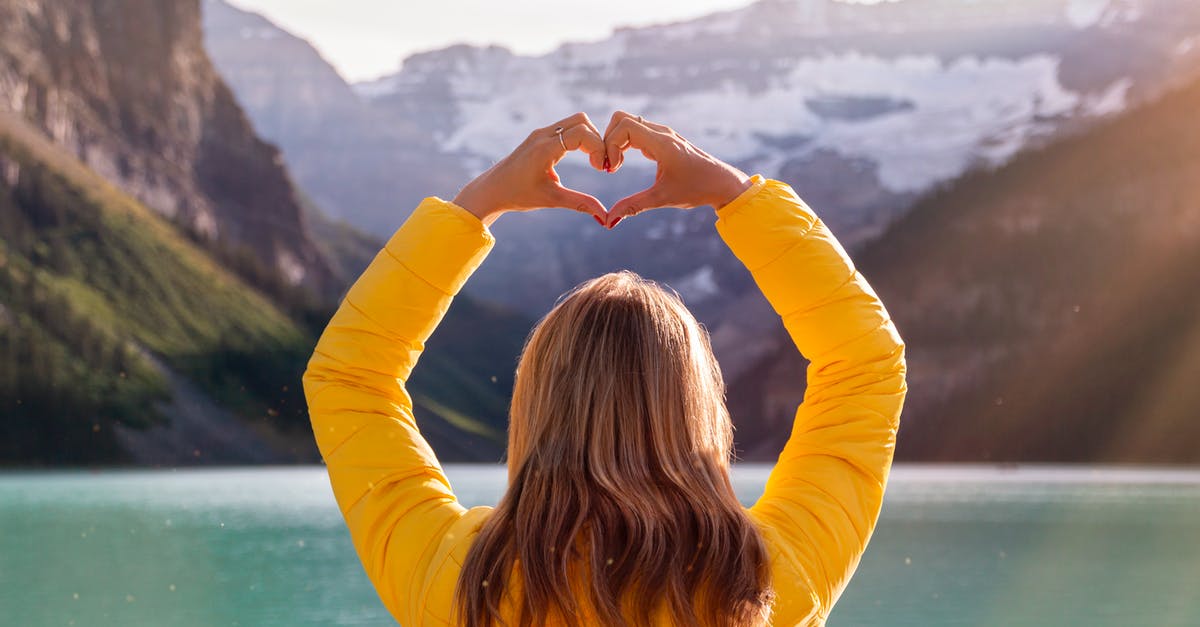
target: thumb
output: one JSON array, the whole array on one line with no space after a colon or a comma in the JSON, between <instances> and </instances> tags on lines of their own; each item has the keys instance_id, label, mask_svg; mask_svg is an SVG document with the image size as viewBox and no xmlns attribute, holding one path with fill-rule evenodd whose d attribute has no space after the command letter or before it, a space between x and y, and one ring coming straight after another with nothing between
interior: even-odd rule
<instances>
[{"instance_id":1,"label":"thumb","mask_svg":"<svg viewBox=\"0 0 1200 627\"><path fill-rule=\"evenodd\" d=\"M551 197L553 207L570 209L591 215L604 225L608 217L608 213L602 203L596 197L555 184Z\"/></svg>"},{"instance_id":2,"label":"thumb","mask_svg":"<svg viewBox=\"0 0 1200 627\"><path fill-rule=\"evenodd\" d=\"M626 217L632 216L647 210L665 206L660 191L656 185L619 200L608 214L608 228L613 228L617 222Z\"/></svg>"}]
</instances>

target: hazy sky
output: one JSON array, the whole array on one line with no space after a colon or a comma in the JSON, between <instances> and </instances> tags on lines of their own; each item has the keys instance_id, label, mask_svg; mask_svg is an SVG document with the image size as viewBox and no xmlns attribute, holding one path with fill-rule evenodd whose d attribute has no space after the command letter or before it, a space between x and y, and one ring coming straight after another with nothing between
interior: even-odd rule
<instances>
[{"instance_id":1,"label":"hazy sky","mask_svg":"<svg viewBox=\"0 0 1200 627\"><path fill-rule=\"evenodd\" d=\"M500 44L521 53L543 53L566 41L603 40L616 26L649 24L677 20L748 5L752 0L615 0L568 2L561 0L440 0L433 2L414 0L230 0L233 5L263 14L282 27L310 41L347 78L353 81L373 78L394 71L402 58L413 52L443 47L455 43Z\"/></svg>"}]
</instances>

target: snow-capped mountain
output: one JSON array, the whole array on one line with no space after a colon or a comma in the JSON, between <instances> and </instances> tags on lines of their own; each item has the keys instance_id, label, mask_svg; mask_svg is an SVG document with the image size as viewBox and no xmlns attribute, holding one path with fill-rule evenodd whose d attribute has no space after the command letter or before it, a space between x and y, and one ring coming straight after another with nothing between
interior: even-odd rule
<instances>
[{"instance_id":1,"label":"snow-capped mountain","mask_svg":"<svg viewBox=\"0 0 1200 627\"><path fill-rule=\"evenodd\" d=\"M865 176L885 192L902 195L923 191L977 164L1000 164L1031 140L1060 128L1063 122L1115 113L1140 95L1155 91L1181 65L1196 61L1195 35L1200 32L1200 5L1183 0L915 0L869 5L821 0L765 0L746 8L682 23L619 31L605 41L567 45L540 57L517 56L501 48L455 47L409 58L397 74L357 86L358 92L399 120L419 120L444 151L461 155L474 171L507 153L532 126L581 109L603 121L613 109L628 109L668 123L715 154L771 176L790 172L823 155L865 160ZM866 219L853 204L834 207L846 228Z\"/></svg>"},{"instance_id":2,"label":"snow-capped mountain","mask_svg":"<svg viewBox=\"0 0 1200 627\"><path fill-rule=\"evenodd\" d=\"M1134 102L1152 95L1199 64L1200 4L1187 0L910 0L870 5L823 0L763 0L745 8L680 23L620 30L604 41L568 44L544 56L518 56L502 48L458 46L408 58L398 73L357 87L357 92L391 119L425 127L443 152L458 155L468 171L478 171L505 154L531 129L577 110L587 111L602 125L611 111L623 108L669 124L705 149L746 169L789 181L816 207L850 246L877 234L913 197L972 168L1002 163L1022 148L1059 130L1121 111ZM507 266L494 285L485 273L475 289L515 305L540 304L585 275L571 275L562 283L530 281L547 292L537 298L506 283L523 268L519 262ZM683 240L693 231L710 241L713 233L682 214L642 232L644 238L662 237L690 253L685 259L711 274L703 265L719 261ZM608 200L619 195L588 175L581 184ZM695 276L664 274L659 266L657 276L686 284ZM582 176L567 166L563 175L569 182ZM588 254L566 246L576 263Z\"/></svg>"},{"instance_id":3,"label":"snow-capped mountain","mask_svg":"<svg viewBox=\"0 0 1200 627\"><path fill-rule=\"evenodd\" d=\"M498 47L457 46L408 57L396 74L353 87L365 112L352 123L327 116L306 126L263 133L279 142L299 181L334 214L380 234L397 226L404 212L426 194L451 195L466 179L509 151L532 129L583 109L602 127L613 109L627 109L671 125L709 152L749 170L785 180L810 202L851 248L878 234L919 195L976 167L999 164L1030 144L1124 110L1192 76L1200 65L1200 4L1192 0L906 0L869 4L824 0L761 0L747 7L674 24L620 29L603 41L566 44L543 56L521 56ZM649 213L611 233L601 233L587 217L548 211L496 224L499 244L467 290L538 314L568 287L600 272L625 266L676 286L710 328L727 372L771 349L773 315L712 229L710 212ZM237 57L214 51L214 58L236 91L256 94L246 108L264 129L279 106L303 106L280 84L273 99L264 89L271 72L286 75L285 61L260 54ZM573 155L558 167L564 181L610 202L647 184L654 170L647 162L610 177L593 171ZM242 35L228 24L208 35L210 48L228 47ZM336 156L338 177L319 164ZM337 151L313 147L313 138L336 145ZM256 68L255 78L237 79L248 64ZM738 326L722 324L736 315Z\"/></svg>"}]
</instances>

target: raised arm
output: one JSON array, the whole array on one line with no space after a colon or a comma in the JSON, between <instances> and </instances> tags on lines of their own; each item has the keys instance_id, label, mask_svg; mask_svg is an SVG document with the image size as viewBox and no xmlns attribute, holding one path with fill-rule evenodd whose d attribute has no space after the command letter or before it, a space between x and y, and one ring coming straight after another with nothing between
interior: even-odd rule
<instances>
[{"instance_id":1,"label":"raised arm","mask_svg":"<svg viewBox=\"0 0 1200 627\"><path fill-rule=\"evenodd\" d=\"M654 185L613 205L610 227L624 217L662 206L688 208L709 205L717 209L719 233L748 269L782 320L798 349L811 361L805 400L797 412L793 431L761 497L750 513L778 549L772 566L777 594L776 619L780 624L822 624L856 567L876 523L893 454L900 412L906 392L904 345L881 302L829 230L786 184L748 176L692 145L668 127L618 111L604 136L610 161L619 168L626 148L638 148L658 166Z\"/></svg>"},{"instance_id":2,"label":"raised arm","mask_svg":"<svg viewBox=\"0 0 1200 627\"><path fill-rule=\"evenodd\" d=\"M885 308L830 231L786 183L754 177L751 188L718 211L717 231L746 266L782 321L796 346L810 361L805 399L796 414L792 433L751 515L782 538L814 589L819 617L824 620L852 576L877 521L892 459L901 409L906 391L904 345Z\"/></svg>"},{"instance_id":3,"label":"raised arm","mask_svg":"<svg viewBox=\"0 0 1200 627\"><path fill-rule=\"evenodd\" d=\"M404 386L425 344L460 289L495 243L486 226L504 212L563 206L600 217L605 211L595 198L561 187L552 167L570 148L601 154L599 133L581 113L544 129L538 129L509 156L467 185L453 203L430 197L418 207L352 287L319 340L303 380L315 438L327 466L333 490L360 559L386 607L402 625L423 625L431 610L425 594L434 571L444 563L438 557L455 525L466 519L435 456L414 422L412 401ZM554 129L564 127L561 142Z\"/></svg>"},{"instance_id":4,"label":"raised arm","mask_svg":"<svg viewBox=\"0 0 1200 627\"><path fill-rule=\"evenodd\" d=\"M434 454L418 430L405 384L425 344L456 294L495 242L479 219L455 205L433 198L425 200L401 227L350 290L321 337L303 379L314 435L328 470L333 490L361 561L385 605L402 624L414 624L407 599L416 598L433 554L429 551L466 510L458 504Z\"/></svg>"}]
</instances>

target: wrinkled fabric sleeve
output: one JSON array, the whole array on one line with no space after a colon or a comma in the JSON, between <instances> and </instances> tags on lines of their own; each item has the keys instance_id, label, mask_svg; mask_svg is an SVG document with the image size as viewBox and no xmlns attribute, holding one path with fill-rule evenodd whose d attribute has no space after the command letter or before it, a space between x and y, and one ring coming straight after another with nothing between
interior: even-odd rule
<instances>
[{"instance_id":1,"label":"wrinkled fabric sleeve","mask_svg":"<svg viewBox=\"0 0 1200 627\"><path fill-rule=\"evenodd\" d=\"M763 495L750 510L752 518L773 529L787 543L786 551L808 577L819 604L820 618L823 622L853 574L877 521L893 456L900 414L907 389L904 344L879 298L821 219L786 184L756 176L750 189L718 211L717 230L736 256L745 264L802 354L810 361L804 400L797 410L791 434L769 478ZM777 590L784 594L787 582L777 582Z\"/></svg>"},{"instance_id":2,"label":"wrinkled fabric sleeve","mask_svg":"<svg viewBox=\"0 0 1200 627\"><path fill-rule=\"evenodd\" d=\"M459 505L434 453L417 428L405 384L426 342L460 289L494 244L493 236L477 218L459 207L436 198L423 201L351 288L319 340L303 379L314 435L328 471L332 488L360 559L386 607L402 625L420 624L420 596L439 542L466 510Z\"/></svg>"}]
</instances>

